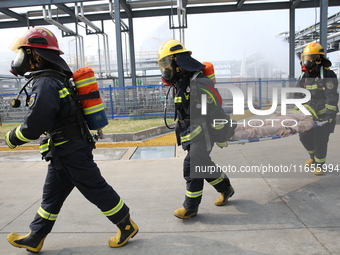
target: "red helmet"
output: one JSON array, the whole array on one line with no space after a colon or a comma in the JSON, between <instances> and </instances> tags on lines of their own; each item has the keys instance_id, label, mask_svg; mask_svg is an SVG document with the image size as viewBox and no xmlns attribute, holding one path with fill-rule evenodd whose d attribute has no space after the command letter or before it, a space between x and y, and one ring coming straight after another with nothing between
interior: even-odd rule
<instances>
[{"instance_id":1,"label":"red helmet","mask_svg":"<svg viewBox=\"0 0 340 255\"><path fill-rule=\"evenodd\" d=\"M26 32L23 36L19 38L12 44L11 49L16 50L25 47L38 48L54 50L59 52L59 54L63 54L63 52L59 49L59 45L56 36L49 30L45 28L41 27L34 27L36 28L32 28Z\"/></svg>"},{"instance_id":2,"label":"red helmet","mask_svg":"<svg viewBox=\"0 0 340 255\"><path fill-rule=\"evenodd\" d=\"M18 53L14 61L12 61L11 66L10 72L17 76L18 75L24 76L25 73L33 71L38 70L43 67L41 59L43 59L58 66L63 70L68 73L72 73L72 72L65 61L60 55L64 53L59 49L59 47L57 39L53 33L49 30L45 28L41 27L36 27L27 31L22 37L18 38L14 41L10 47L14 51ZM33 53L35 53L39 56L40 60L34 58Z\"/></svg>"}]
</instances>

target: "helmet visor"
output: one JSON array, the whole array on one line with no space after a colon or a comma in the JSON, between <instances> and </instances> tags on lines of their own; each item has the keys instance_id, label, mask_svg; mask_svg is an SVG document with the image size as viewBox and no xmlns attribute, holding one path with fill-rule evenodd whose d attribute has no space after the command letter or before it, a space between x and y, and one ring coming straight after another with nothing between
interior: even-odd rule
<instances>
[{"instance_id":1,"label":"helmet visor","mask_svg":"<svg viewBox=\"0 0 340 255\"><path fill-rule=\"evenodd\" d=\"M12 65L13 67L17 67L21 66L24 61L25 57L25 54L24 49L20 49L17 53L17 54L14 60L13 61Z\"/></svg>"},{"instance_id":2,"label":"helmet visor","mask_svg":"<svg viewBox=\"0 0 340 255\"><path fill-rule=\"evenodd\" d=\"M23 37L16 37L12 43L9 47L9 49L17 53L20 47L21 47L26 44L27 44L27 38Z\"/></svg>"},{"instance_id":3,"label":"helmet visor","mask_svg":"<svg viewBox=\"0 0 340 255\"><path fill-rule=\"evenodd\" d=\"M173 60L172 56L166 56L158 61L158 64L163 77L166 79L168 79L172 77L174 73L175 70L173 70L172 62Z\"/></svg>"},{"instance_id":4,"label":"helmet visor","mask_svg":"<svg viewBox=\"0 0 340 255\"><path fill-rule=\"evenodd\" d=\"M315 54L311 54L307 55L302 55L301 58L301 65L303 68L303 70L310 70L317 65L321 61L320 56L321 55Z\"/></svg>"},{"instance_id":5,"label":"helmet visor","mask_svg":"<svg viewBox=\"0 0 340 255\"><path fill-rule=\"evenodd\" d=\"M311 54L309 55L302 55L301 58L301 62L309 61L310 62L317 62L315 61L320 60L320 56L317 54Z\"/></svg>"}]
</instances>

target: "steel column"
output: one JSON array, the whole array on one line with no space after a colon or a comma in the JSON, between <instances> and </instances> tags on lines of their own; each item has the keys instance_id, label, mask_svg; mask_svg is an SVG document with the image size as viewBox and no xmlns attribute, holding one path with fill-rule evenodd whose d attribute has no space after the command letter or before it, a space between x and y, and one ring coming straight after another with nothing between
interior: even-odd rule
<instances>
[{"instance_id":1,"label":"steel column","mask_svg":"<svg viewBox=\"0 0 340 255\"><path fill-rule=\"evenodd\" d=\"M123 58L122 43L121 26L120 5L120 0L114 0L114 9L115 23L116 41L117 59L118 77L119 87L123 87L125 86L124 79Z\"/></svg>"},{"instance_id":2,"label":"steel column","mask_svg":"<svg viewBox=\"0 0 340 255\"><path fill-rule=\"evenodd\" d=\"M130 60L130 66L131 72L132 86L136 86L136 66L135 59L134 42L134 34L133 25L133 21L132 17L130 17L128 18L129 30L129 42Z\"/></svg>"},{"instance_id":3,"label":"steel column","mask_svg":"<svg viewBox=\"0 0 340 255\"><path fill-rule=\"evenodd\" d=\"M295 8L293 7L291 7L289 13L289 80L291 80L295 78Z\"/></svg>"},{"instance_id":4,"label":"steel column","mask_svg":"<svg viewBox=\"0 0 340 255\"><path fill-rule=\"evenodd\" d=\"M323 46L325 54L327 54L327 36L328 14L328 0L321 0L320 3L320 44Z\"/></svg>"}]
</instances>

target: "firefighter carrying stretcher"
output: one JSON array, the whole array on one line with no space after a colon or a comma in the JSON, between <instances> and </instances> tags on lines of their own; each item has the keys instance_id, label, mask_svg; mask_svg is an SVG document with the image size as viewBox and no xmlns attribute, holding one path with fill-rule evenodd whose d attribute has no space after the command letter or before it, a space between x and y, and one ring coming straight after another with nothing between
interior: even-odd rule
<instances>
[{"instance_id":1,"label":"firefighter carrying stretcher","mask_svg":"<svg viewBox=\"0 0 340 255\"><path fill-rule=\"evenodd\" d=\"M225 113L221 106L221 98L211 79L205 76L201 70L205 68L203 64L190 56L192 52L186 49L182 43L176 40L168 40L162 43L158 51L158 62L162 75L162 79L165 85L174 85L175 119L177 118L176 135L178 144L181 144L183 149L187 151L183 166L184 179L186 180L186 192L184 202L182 207L174 211L174 216L182 219L186 219L197 215L198 209L202 198L203 192L204 179L215 188L221 195L213 201L216 206L220 206L225 205L230 197L234 194L234 190L228 178L224 173L218 178L193 177L193 169L197 166L216 166L209 155L215 142L220 148L227 147L228 131L230 131L227 125L218 125L213 127L213 119L223 119L230 118ZM202 104L201 99L203 94L207 99L207 112L205 115L201 113Z\"/></svg>"},{"instance_id":2,"label":"firefighter carrying stretcher","mask_svg":"<svg viewBox=\"0 0 340 255\"><path fill-rule=\"evenodd\" d=\"M322 121L327 123L319 127L311 129L300 134L300 140L307 151L310 157L305 163L305 165L312 166L316 175L322 175L326 170L326 159L328 143L330 134L334 132L336 121L336 115L339 111L338 107L339 95L337 91L338 87L338 80L336 74L330 69L331 63L326 57L323 47L318 43L312 42L305 47L301 56L301 63L302 74L299 79L296 86L307 89L311 95L311 100L304 105L312 115L314 120ZM303 96L300 94L296 94L297 98Z\"/></svg>"}]
</instances>

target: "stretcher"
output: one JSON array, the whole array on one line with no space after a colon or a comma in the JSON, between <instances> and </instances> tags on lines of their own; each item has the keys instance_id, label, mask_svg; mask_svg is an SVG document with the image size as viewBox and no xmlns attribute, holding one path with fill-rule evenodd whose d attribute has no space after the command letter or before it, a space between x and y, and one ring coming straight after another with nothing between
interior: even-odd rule
<instances>
[{"instance_id":1,"label":"stretcher","mask_svg":"<svg viewBox=\"0 0 340 255\"><path fill-rule=\"evenodd\" d=\"M288 134L290 135L282 136L279 135L271 136L256 138L252 138L236 140L230 140L226 143L228 143L228 145L240 144L244 145L243 144L256 142L272 140L278 139L285 138L289 136L293 135L295 134ZM327 123L329 121L314 121L314 124L312 128L316 128L321 126Z\"/></svg>"}]
</instances>

